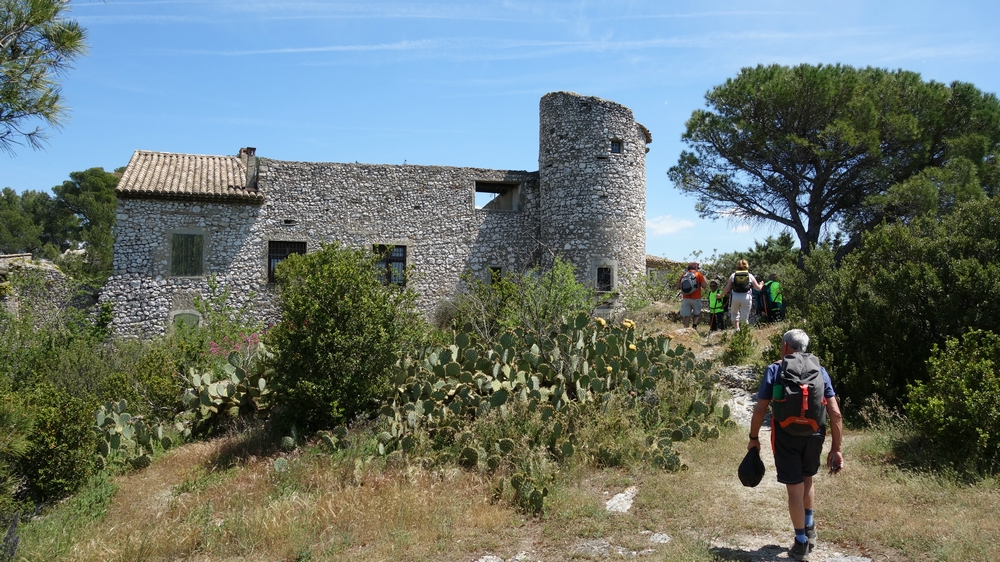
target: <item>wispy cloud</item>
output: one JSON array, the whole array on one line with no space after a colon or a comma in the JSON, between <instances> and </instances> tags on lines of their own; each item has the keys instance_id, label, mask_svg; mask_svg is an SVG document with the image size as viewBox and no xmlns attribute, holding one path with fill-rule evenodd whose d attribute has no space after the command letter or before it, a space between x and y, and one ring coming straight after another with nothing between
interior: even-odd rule
<instances>
[{"instance_id":1,"label":"wispy cloud","mask_svg":"<svg viewBox=\"0 0 1000 562\"><path fill-rule=\"evenodd\" d=\"M748 233L752 231L752 226L749 224L738 224L731 229L731 233L732 232L737 234Z\"/></svg>"},{"instance_id":2,"label":"wispy cloud","mask_svg":"<svg viewBox=\"0 0 1000 562\"><path fill-rule=\"evenodd\" d=\"M649 219L646 222L646 230L653 236L661 236L675 233L681 230L696 226L693 221L685 219L675 219L670 214Z\"/></svg>"}]
</instances>

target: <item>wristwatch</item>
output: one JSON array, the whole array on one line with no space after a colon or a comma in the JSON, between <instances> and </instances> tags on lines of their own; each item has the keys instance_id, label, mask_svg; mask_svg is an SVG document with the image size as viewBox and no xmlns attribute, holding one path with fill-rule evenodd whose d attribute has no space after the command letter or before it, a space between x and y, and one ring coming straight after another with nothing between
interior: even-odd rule
<instances>
[{"instance_id":1,"label":"wristwatch","mask_svg":"<svg viewBox=\"0 0 1000 562\"><path fill-rule=\"evenodd\" d=\"M749 435L749 439L753 441L757 441L759 440L757 436Z\"/></svg>"}]
</instances>

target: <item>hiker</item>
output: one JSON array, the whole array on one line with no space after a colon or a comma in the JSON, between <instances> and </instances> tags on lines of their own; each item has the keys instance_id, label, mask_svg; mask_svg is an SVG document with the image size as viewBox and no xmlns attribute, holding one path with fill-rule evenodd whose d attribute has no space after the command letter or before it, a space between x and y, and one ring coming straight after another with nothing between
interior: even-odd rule
<instances>
[{"instance_id":1,"label":"hiker","mask_svg":"<svg viewBox=\"0 0 1000 562\"><path fill-rule=\"evenodd\" d=\"M697 331L698 323L700 318L702 303L701 298L702 289L707 286L705 276L699 271L699 264L696 262L691 262L677 284L677 288L681 290L682 296L680 311L684 328L688 328L693 316L693 326Z\"/></svg>"},{"instance_id":2,"label":"hiker","mask_svg":"<svg viewBox=\"0 0 1000 562\"><path fill-rule=\"evenodd\" d=\"M768 321L773 323L784 320L783 297L781 284L777 281L777 277L775 273L768 274L768 281L764 282L764 293L767 304L767 313Z\"/></svg>"},{"instance_id":3,"label":"hiker","mask_svg":"<svg viewBox=\"0 0 1000 562\"><path fill-rule=\"evenodd\" d=\"M789 513L795 532L795 540L788 554L796 560L807 561L816 541L813 478L819 470L821 454L826 434L826 417L829 416L832 441L827 463L832 474L839 472L845 464L841 450L842 432L842 416L830 377L814 355L806 353L810 337L802 330L794 328L783 335L780 351L783 359L768 366L760 386L750 426L748 449L760 447L759 433L769 406L772 412L771 431L771 444L778 482L786 485Z\"/></svg>"},{"instance_id":4,"label":"hiker","mask_svg":"<svg viewBox=\"0 0 1000 562\"><path fill-rule=\"evenodd\" d=\"M751 287L761 291L763 286L749 271L749 265L746 259L740 259L737 263L737 270L730 277L723 291L724 295L731 295L730 308L731 318L736 330L740 330L740 322L748 323L752 301Z\"/></svg>"},{"instance_id":5,"label":"hiker","mask_svg":"<svg viewBox=\"0 0 1000 562\"><path fill-rule=\"evenodd\" d=\"M708 299L710 316L710 332L716 331L720 331L724 329L724 311L725 311L723 294L719 289L719 285L716 280L712 280L709 285Z\"/></svg>"}]
</instances>

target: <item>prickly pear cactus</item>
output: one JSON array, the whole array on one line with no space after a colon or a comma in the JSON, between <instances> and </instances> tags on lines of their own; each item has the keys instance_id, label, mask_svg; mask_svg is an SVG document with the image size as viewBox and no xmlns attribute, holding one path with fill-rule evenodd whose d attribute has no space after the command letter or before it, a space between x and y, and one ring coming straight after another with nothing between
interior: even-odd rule
<instances>
[{"instance_id":1,"label":"prickly pear cactus","mask_svg":"<svg viewBox=\"0 0 1000 562\"><path fill-rule=\"evenodd\" d=\"M186 379L190 386L186 388L182 396L182 403L189 414L178 419L179 429L186 437L193 433L207 433L212 431L221 419L245 416L265 417L269 409L270 390L267 381L271 373L265 370L262 360L248 365L237 352L229 355L228 361L211 372L199 373L192 367ZM259 344L262 356L270 356L263 344Z\"/></svg>"},{"instance_id":2,"label":"prickly pear cactus","mask_svg":"<svg viewBox=\"0 0 1000 562\"><path fill-rule=\"evenodd\" d=\"M122 400L118 402L108 402L97 410L93 430L99 436L97 466L101 469L116 467L130 467L134 469L142 469L150 465L155 448L168 449L172 444L170 438L163 435L163 427L158 425L153 431L141 416L133 416L127 412L127 402Z\"/></svg>"},{"instance_id":3,"label":"prickly pear cactus","mask_svg":"<svg viewBox=\"0 0 1000 562\"><path fill-rule=\"evenodd\" d=\"M634 322L627 320L616 324L582 314L563 324L556 334L544 337L519 329L502 334L495 345L482 344L470 330L455 331L449 345L432 346L403 358L395 367L392 378L393 392L381 409L381 430L378 436L379 455L404 454L423 459L453 458L466 469L495 472L506 466L518 466L515 457L525 449L540 450L555 463L580 455L604 465L618 466L624 454L613 447L596 448L577 441L567 414L574 408L619 403L639 410L655 442L647 457L652 465L675 471L683 465L671 444L694 438L708 439L719 437L718 426L728 419L728 409L719 407L713 376L685 347L673 346L669 335L644 336L637 333ZM479 442L472 429L476 420L492 416L507 416L515 404L527 407L543 425L537 436L508 435L491 442ZM546 493L541 481L528 489L511 481L507 490L523 508L540 512Z\"/></svg>"}]
</instances>

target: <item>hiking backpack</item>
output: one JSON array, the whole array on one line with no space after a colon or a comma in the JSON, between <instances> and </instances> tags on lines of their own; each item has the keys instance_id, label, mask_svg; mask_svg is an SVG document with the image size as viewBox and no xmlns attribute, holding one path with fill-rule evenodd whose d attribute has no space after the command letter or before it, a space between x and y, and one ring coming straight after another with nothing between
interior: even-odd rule
<instances>
[{"instance_id":1,"label":"hiking backpack","mask_svg":"<svg viewBox=\"0 0 1000 562\"><path fill-rule=\"evenodd\" d=\"M824 381L819 360L812 354L800 352L785 356L781 363L779 379L775 382L772 403L772 425L777 425L791 435L808 436L818 431L826 422L826 399L824 395Z\"/></svg>"},{"instance_id":2,"label":"hiking backpack","mask_svg":"<svg viewBox=\"0 0 1000 562\"><path fill-rule=\"evenodd\" d=\"M688 270L683 275L680 282L680 289L682 294L687 295L694 293L698 287L698 281L694 271Z\"/></svg>"},{"instance_id":3,"label":"hiking backpack","mask_svg":"<svg viewBox=\"0 0 1000 562\"><path fill-rule=\"evenodd\" d=\"M732 291L739 293L747 293L750 289L750 276L749 271L737 271L734 273Z\"/></svg>"}]
</instances>

